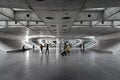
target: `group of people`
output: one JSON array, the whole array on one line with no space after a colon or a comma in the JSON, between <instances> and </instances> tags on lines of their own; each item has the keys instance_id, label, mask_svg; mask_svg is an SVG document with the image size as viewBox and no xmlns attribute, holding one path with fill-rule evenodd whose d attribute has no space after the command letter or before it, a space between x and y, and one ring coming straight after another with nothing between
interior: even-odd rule
<instances>
[{"instance_id":1,"label":"group of people","mask_svg":"<svg viewBox=\"0 0 120 80\"><path fill-rule=\"evenodd\" d=\"M71 44L65 43L64 46L64 51L60 54L63 56L70 55L70 53L72 46ZM47 45L45 46L42 44L40 44L40 48L42 55L44 53L43 50L44 47L46 47L45 54L49 53L48 54L50 53L49 48L49 44L45 44ZM80 51L83 52L84 52L85 48L85 44L83 43L82 43L78 46L80 47ZM24 45L22 48L23 52L24 51L26 50ZM33 44L33 52L35 47Z\"/></svg>"},{"instance_id":2,"label":"group of people","mask_svg":"<svg viewBox=\"0 0 120 80\"><path fill-rule=\"evenodd\" d=\"M40 43L40 48L42 55L44 52L43 51L43 47L47 47L46 48L45 54L48 53L49 55L49 44L48 44L45 46L44 46L41 44Z\"/></svg>"}]
</instances>

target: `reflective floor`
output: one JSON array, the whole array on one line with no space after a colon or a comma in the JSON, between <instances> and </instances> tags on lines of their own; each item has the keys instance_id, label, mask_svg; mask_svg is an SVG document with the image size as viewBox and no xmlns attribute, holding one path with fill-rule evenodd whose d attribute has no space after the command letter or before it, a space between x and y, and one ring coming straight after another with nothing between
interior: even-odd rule
<instances>
[{"instance_id":1,"label":"reflective floor","mask_svg":"<svg viewBox=\"0 0 120 80\"><path fill-rule=\"evenodd\" d=\"M39 50L37 50L33 52L31 49L31 51L12 53L4 54L0 54L0 80L120 80L120 56L119 54L115 55L112 54L98 53L90 51L86 51L85 53L81 53L79 49L72 49L71 54L67 56L60 56L58 50L52 49L51 48L49 56L48 54L41 54Z\"/></svg>"}]
</instances>

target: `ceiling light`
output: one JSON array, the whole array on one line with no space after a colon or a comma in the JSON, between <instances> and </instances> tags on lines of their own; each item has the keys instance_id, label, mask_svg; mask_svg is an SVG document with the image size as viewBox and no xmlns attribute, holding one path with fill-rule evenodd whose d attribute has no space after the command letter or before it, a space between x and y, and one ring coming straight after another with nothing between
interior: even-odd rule
<instances>
[{"instance_id":1,"label":"ceiling light","mask_svg":"<svg viewBox=\"0 0 120 80\"><path fill-rule=\"evenodd\" d=\"M36 24L38 24L38 21L36 21Z\"/></svg>"},{"instance_id":2,"label":"ceiling light","mask_svg":"<svg viewBox=\"0 0 120 80\"><path fill-rule=\"evenodd\" d=\"M17 24L17 21L15 21L15 24Z\"/></svg>"},{"instance_id":3,"label":"ceiling light","mask_svg":"<svg viewBox=\"0 0 120 80\"><path fill-rule=\"evenodd\" d=\"M28 14L25 15L28 17L30 17L30 15Z\"/></svg>"},{"instance_id":4,"label":"ceiling light","mask_svg":"<svg viewBox=\"0 0 120 80\"><path fill-rule=\"evenodd\" d=\"M56 27L56 25L51 25L51 27Z\"/></svg>"},{"instance_id":5,"label":"ceiling light","mask_svg":"<svg viewBox=\"0 0 120 80\"><path fill-rule=\"evenodd\" d=\"M116 26L115 28L120 28L120 26Z\"/></svg>"},{"instance_id":6,"label":"ceiling light","mask_svg":"<svg viewBox=\"0 0 120 80\"><path fill-rule=\"evenodd\" d=\"M91 14L88 14L88 17L91 17Z\"/></svg>"},{"instance_id":7,"label":"ceiling light","mask_svg":"<svg viewBox=\"0 0 120 80\"><path fill-rule=\"evenodd\" d=\"M95 11L93 10L97 11L101 11L105 9L106 8L86 8L88 9L83 9L85 10L92 11L90 10Z\"/></svg>"},{"instance_id":8,"label":"ceiling light","mask_svg":"<svg viewBox=\"0 0 120 80\"><path fill-rule=\"evenodd\" d=\"M62 17L62 19L70 19L72 17Z\"/></svg>"},{"instance_id":9,"label":"ceiling light","mask_svg":"<svg viewBox=\"0 0 120 80\"><path fill-rule=\"evenodd\" d=\"M80 21L81 25L83 22L84 21Z\"/></svg>"},{"instance_id":10,"label":"ceiling light","mask_svg":"<svg viewBox=\"0 0 120 80\"><path fill-rule=\"evenodd\" d=\"M65 30L61 30L65 32L67 30L63 29Z\"/></svg>"},{"instance_id":11,"label":"ceiling light","mask_svg":"<svg viewBox=\"0 0 120 80\"><path fill-rule=\"evenodd\" d=\"M55 31L57 30L52 30Z\"/></svg>"},{"instance_id":12,"label":"ceiling light","mask_svg":"<svg viewBox=\"0 0 120 80\"><path fill-rule=\"evenodd\" d=\"M62 27L67 27L67 25L62 25Z\"/></svg>"},{"instance_id":13,"label":"ceiling light","mask_svg":"<svg viewBox=\"0 0 120 80\"><path fill-rule=\"evenodd\" d=\"M68 15L70 13L65 13L65 15Z\"/></svg>"},{"instance_id":14,"label":"ceiling light","mask_svg":"<svg viewBox=\"0 0 120 80\"><path fill-rule=\"evenodd\" d=\"M52 17L46 17L46 19L55 19Z\"/></svg>"},{"instance_id":15,"label":"ceiling light","mask_svg":"<svg viewBox=\"0 0 120 80\"><path fill-rule=\"evenodd\" d=\"M104 24L104 21L100 22L103 24Z\"/></svg>"}]
</instances>

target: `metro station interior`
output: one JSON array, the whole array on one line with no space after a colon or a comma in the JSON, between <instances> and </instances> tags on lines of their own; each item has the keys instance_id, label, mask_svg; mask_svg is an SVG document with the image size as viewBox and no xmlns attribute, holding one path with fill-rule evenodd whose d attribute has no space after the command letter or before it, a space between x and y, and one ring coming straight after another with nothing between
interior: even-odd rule
<instances>
[{"instance_id":1,"label":"metro station interior","mask_svg":"<svg viewBox=\"0 0 120 80\"><path fill-rule=\"evenodd\" d=\"M0 80L120 80L120 0L0 0ZM68 53L65 47L66 45L70 45L69 47L70 49ZM65 50L66 56L61 55ZM43 53L41 50L41 44L43 48ZM49 51L47 54L46 52L48 47Z\"/></svg>"}]
</instances>

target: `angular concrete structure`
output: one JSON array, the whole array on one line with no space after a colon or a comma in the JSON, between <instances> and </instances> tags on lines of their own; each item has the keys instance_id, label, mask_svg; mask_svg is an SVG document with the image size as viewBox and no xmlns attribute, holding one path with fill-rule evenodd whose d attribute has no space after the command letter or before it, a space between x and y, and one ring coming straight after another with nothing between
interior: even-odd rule
<instances>
[{"instance_id":1,"label":"angular concrete structure","mask_svg":"<svg viewBox=\"0 0 120 80\"><path fill-rule=\"evenodd\" d=\"M119 70L120 62L119 64L120 56L120 1L118 0L61 0L1 0L0 3L0 80L69 80L120 80L120 68ZM62 56L61 54L65 49L66 45L72 46L71 48L70 55ZM46 48L50 48L49 54L45 54ZM40 49L43 44L43 55L41 50ZM49 44L49 46L45 45Z\"/></svg>"}]
</instances>

